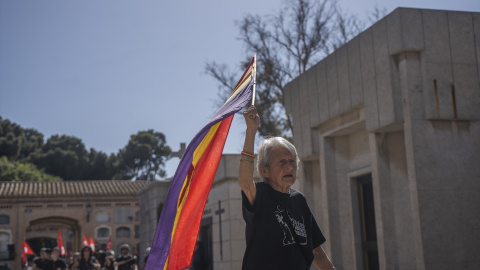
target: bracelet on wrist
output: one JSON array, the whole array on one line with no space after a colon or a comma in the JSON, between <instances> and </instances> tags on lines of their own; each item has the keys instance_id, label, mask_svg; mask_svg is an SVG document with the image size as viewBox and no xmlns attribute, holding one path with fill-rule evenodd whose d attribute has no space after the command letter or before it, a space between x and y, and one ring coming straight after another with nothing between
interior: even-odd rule
<instances>
[{"instance_id":1,"label":"bracelet on wrist","mask_svg":"<svg viewBox=\"0 0 480 270\"><path fill-rule=\"evenodd\" d=\"M255 158L255 154L250 153L245 151L242 151L241 154L243 156L249 157L254 159Z\"/></svg>"}]
</instances>

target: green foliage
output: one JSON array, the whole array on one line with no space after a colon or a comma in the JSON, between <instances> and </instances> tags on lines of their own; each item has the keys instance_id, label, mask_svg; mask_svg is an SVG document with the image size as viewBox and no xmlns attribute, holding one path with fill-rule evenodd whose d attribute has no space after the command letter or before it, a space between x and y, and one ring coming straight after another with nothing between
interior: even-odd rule
<instances>
[{"instance_id":1,"label":"green foliage","mask_svg":"<svg viewBox=\"0 0 480 270\"><path fill-rule=\"evenodd\" d=\"M132 135L127 145L117 154L107 154L93 149L87 150L81 139L72 136L60 135L53 135L44 143L42 134L33 129L24 129L18 125L0 117L0 156L2 160L2 167L0 167L0 174L5 181L35 181L70 180L146 179L153 180L165 176L164 164L170 157L171 150L166 144L165 136L161 133L151 130L138 132L136 135Z\"/></svg>"},{"instance_id":2,"label":"green foliage","mask_svg":"<svg viewBox=\"0 0 480 270\"><path fill-rule=\"evenodd\" d=\"M6 156L2 156L0 159L0 181L54 181L61 181L62 179L56 176L50 175L39 169L34 165L30 163L25 163L17 161L10 162Z\"/></svg>"},{"instance_id":3,"label":"green foliage","mask_svg":"<svg viewBox=\"0 0 480 270\"><path fill-rule=\"evenodd\" d=\"M118 155L119 171L117 178L126 179L133 179L154 180L160 177L164 177L166 173L164 169L165 162L170 158L171 150L166 144L165 135L150 129L146 131L141 131L134 135L132 135L126 147L120 150Z\"/></svg>"},{"instance_id":4,"label":"green foliage","mask_svg":"<svg viewBox=\"0 0 480 270\"><path fill-rule=\"evenodd\" d=\"M4 120L0 116L0 156L6 156L10 160L17 160L25 158L35 151L43 145L43 135L37 131L33 129L22 129L18 124L13 123L6 119Z\"/></svg>"}]
</instances>

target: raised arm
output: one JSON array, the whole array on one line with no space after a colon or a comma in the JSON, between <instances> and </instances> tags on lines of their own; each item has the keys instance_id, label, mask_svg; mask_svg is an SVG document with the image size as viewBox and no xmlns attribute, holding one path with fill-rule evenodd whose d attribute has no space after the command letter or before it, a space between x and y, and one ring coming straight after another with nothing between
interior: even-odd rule
<instances>
[{"instance_id":1,"label":"raised arm","mask_svg":"<svg viewBox=\"0 0 480 270\"><path fill-rule=\"evenodd\" d=\"M254 168L254 158L249 156L245 154L242 154L240 162L239 171L238 181L240 186L247 197L251 205L254 203L256 194L256 188L253 180ZM260 123L260 119L255 106L251 105L248 109L243 112L246 124L246 131L243 152L249 154L254 154L254 149L255 137Z\"/></svg>"}]
</instances>

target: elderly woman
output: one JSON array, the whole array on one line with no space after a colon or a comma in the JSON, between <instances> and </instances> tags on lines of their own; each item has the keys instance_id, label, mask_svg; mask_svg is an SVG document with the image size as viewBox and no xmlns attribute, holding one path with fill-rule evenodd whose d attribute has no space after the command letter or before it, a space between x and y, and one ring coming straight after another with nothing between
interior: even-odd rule
<instances>
[{"instance_id":1,"label":"elderly woman","mask_svg":"<svg viewBox=\"0 0 480 270\"><path fill-rule=\"evenodd\" d=\"M258 150L257 170L263 181L258 183L253 182L254 164L254 148L255 136L260 123L260 119L255 107L251 106L243 113L247 124L244 147L241 155L238 180L242 190L242 210L246 225L246 241L247 245L243 261L242 269L296 269L309 269L313 261L319 269L334 269L333 265L320 245L326 241L314 218L303 194L291 188L295 182L299 161L295 147L285 139L279 137L264 139Z\"/></svg>"}]
</instances>

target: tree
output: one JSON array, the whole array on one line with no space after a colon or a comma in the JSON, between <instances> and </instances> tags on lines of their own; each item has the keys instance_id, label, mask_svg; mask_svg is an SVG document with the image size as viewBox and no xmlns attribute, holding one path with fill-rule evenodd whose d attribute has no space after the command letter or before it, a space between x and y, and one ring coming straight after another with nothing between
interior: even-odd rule
<instances>
[{"instance_id":1,"label":"tree","mask_svg":"<svg viewBox=\"0 0 480 270\"><path fill-rule=\"evenodd\" d=\"M88 153L82 141L76 137L63 135L54 135L50 137L42 148L38 150L30 156L33 164L40 168L44 169L46 173L58 176L65 180L84 180L84 172L88 167Z\"/></svg>"},{"instance_id":2,"label":"tree","mask_svg":"<svg viewBox=\"0 0 480 270\"><path fill-rule=\"evenodd\" d=\"M0 156L5 156L11 161L22 159L28 157L31 153L35 151L43 145L43 135L37 131L33 129L24 129L20 126L16 124L11 122L7 119L3 120L0 116Z\"/></svg>"},{"instance_id":3,"label":"tree","mask_svg":"<svg viewBox=\"0 0 480 270\"><path fill-rule=\"evenodd\" d=\"M259 135L264 136L283 136L288 138L292 137L292 122L290 118L285 112L283 95L285 84L301 74L324 57L362 31L364 24L356 16L342 11L334 0L288 0L276 14L262 17L258 15L246 15L241 21L237 22L240 30L240 39L244 45L249 59L255 52L257 56L257 92L256 107L262 119L262 124L259 128ZM211 62L206 64L205 71L219 82L221 100L225 100L225 95L231 92L235 85L235 73L228 70L226 65ZM241 63L242 71L248 61ZM373 16L379 17L378 13Z\"/></svg>"},{"instance_id":4,"label":"tree","mask_svg":"<svg viewBox=\"0 0 480 270\"><path fill-rule=\"evenodd\" d=\"M25 163L18 161L10 162L6 156L0 156L0 181L10 181L14 182L19 181L59 181L63 180L59 177L50 175L39 169L34 165L30 163Z\"/></svg>"},{"instance_id":5,"label":"tree","mask_svg":"<svg viewBox=\"0 0 480 270\"><path fill-rule=\"evenodd\" d=\"M164 134L151 130L141 131L134 135L132 135L126 147L125 147L119 151L118 158L119 166L118 164L119 174L115 177L118 179L137 179L154 180L158 177L165 177L166 173L164 169L165 163L170 157L171 151L170 147L167 146Z\"/></svg>"}]
</instances>

